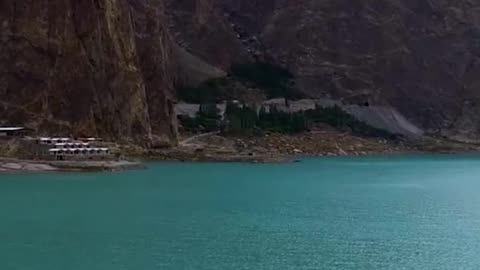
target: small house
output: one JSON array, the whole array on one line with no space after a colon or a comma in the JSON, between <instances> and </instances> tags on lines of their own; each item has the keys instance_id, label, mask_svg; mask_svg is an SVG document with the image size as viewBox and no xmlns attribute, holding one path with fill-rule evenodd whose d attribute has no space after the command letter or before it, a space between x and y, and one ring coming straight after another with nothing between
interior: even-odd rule
<instances>
[{"instance_id":1,"label":"small house","mask_svg":"<svg viewBox=\"0 0 480 270\"><path fill-rule=\"evenodd\" d=\"M23 137L29 134L33 130L28 129L24 127L0 127L0 137L3 138L22 137Z\"/></svg>"},{"instance_id":2,"label":"small house","mask_svg":"<svg viewBox=\"0 0 480 270\"><path fill-rule=\"evenodd\" d=\"M57 143L53 145L54 148L59 149L78 149L91 148L91 147L90 143L78 142L69 142L65 143Z\"/></svg>"},{"instance_id":3,"label":"small house","mask_svg":"<svg viewBox=\"0 0 480 270\"><path fill-rule=\"evenodd\" d=\"M99 160L105 159L111 156L110 148L52 148L48 150L50 154L54 160L96 160L101 159Z\"/></svg>"},{"instance_id":4,"label":"small house","mask_svg":"<svg viewBox=\"0 0 480 270\"><path fill-rule=\"evenodd\" d=\"M55 145L61 143L68 143L72 141L70 138L56 138L46 137L42 137L38 139L38 144L45 145Z\"/></svg>"}]
</instances>

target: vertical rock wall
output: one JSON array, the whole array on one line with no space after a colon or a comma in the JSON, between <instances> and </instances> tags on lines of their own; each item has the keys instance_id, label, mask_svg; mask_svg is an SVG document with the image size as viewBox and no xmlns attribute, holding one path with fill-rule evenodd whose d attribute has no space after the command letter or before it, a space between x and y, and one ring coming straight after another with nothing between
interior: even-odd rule
<instances>
[{"instance_id":1,"label":"vertical rock wall","mask_svg":"<svg viewBox=\"0 0 480 270\"><path fill-rule=\"evenodd\" d=\"M162 26L161 17L157 18L157 13L164 12L160 2L154 1L100 0L51 0L47 1L25 0L2 0L0 4L0 119L13 124L25 124L50 133L96 136L126 140L149 142L152 137L152 130L169 139L175 138L174 118L170 117L168 106L172 89L172 77L168 72L171 61L169 51L170 41ZM147 31L150 36L141 36Z\"/></svg>"}]
</instances>

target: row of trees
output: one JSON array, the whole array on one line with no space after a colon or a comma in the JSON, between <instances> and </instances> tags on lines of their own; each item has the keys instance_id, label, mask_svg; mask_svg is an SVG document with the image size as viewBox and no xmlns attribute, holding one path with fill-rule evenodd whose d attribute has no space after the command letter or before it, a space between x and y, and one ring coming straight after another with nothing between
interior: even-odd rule
<instances>
[{"instance_id":1,"label":"row of trees","mask_svg":"<svg viewBox=\"0 0 480 270\"><path fill-rule=\"evenodd\" d=\"M343 131L350 132L357 135L372 137L395 138L396 135L384 130L373 127L357 119L342 109L338 106L324 108L320 107L303 112L284 112L272 107L268 110L263 106L257 113L257 108L237 104L232 102L228 102L226 108L224 117L222 117L215 104L207 104L201 105L200 109L195 118L184 117L180 119L184 127L190 131L212 131L221 130L236 134L243 133L248 133L254 131L269 131L283 133L297 133L309 130L310 126L316 123L324 123Z\"/></svg>"},{"instance_id":2,"label":"row of trees","mask_svg":"<svg viewBox=\"0 0 480 270\"><path fill-rule=\"evenodd\" d=\"M283 112L273 108L268 112L263 106L257 114L257 109L246 106L242 106L229 102L226 109L226 116L229 131L238 133L255 129L285 133L295 133L308 130L308 122L304 114L305 113L293 113Z\"/></svg>"},{"instance_id":3,"label":"row of trees","mask_svg":"<svg viewBox=\"0 0 480 270\"><path fill-rule=\"evenodd\" d=\"M210 103L206 104L201 104L199 111L194 118L187 116L180 116L179 119L181 121L182 125L187 131L194 132L208 132L220 130L224 129L226 124L222 119L221 114L220 116L219 111L214 103Z\"/></svg>"},{"instance_id":4,"label":"row of trees","mask_svg":"<svg viewBox=\"0 0 480 270\"><path fill-rule=\"evenodd\" d=\"M228 102L226 108L225 115L223 119L215 104L205 104L200 106L200 110L194 118L184 116L179 118L183 126L187 131L196 132L202 131L205 132L221 130L231 133L247 133L260 130L284 133L294 133L308 130L308 121L304 113L289 113L280 111L273 108L268 112L263 106L257 114L257 109L242 105L239 105L232 102Z\"/></svg>"}]
</instances>

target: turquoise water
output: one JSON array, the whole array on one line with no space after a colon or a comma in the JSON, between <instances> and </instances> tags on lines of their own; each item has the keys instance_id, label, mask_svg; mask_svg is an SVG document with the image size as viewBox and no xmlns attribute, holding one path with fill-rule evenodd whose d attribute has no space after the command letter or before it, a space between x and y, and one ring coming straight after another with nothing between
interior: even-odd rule
<instances>
[{"instance_id":1,"label":"turquoise water","mask_svg":"<svg viewBox=\"0 0 480 270\"><path fill-rule=\"evenodd\" d=\"M308 159L300 163L259 165L247 164L200 164L178 163L151 164L148 170L109 174L70 174L0 175L0 270L7 270L109 270L190 269L194 270L265 269L396 269L480 269L480 158L464 156L398 156L388 157Z\"/></svg>"}]
</instances>

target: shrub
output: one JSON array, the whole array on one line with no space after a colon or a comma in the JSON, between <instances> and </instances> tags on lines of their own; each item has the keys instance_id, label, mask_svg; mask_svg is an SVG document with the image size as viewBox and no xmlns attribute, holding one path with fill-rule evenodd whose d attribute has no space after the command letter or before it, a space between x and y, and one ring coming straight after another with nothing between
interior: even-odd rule
<instances>
[{"instance_id":1,"label":"shrub","mask_svg":"<svg viewBox=\"0 0 480 270\"><path fill-rule=\"evenodd\" d=\"M265 130L283 133L296 133L305 131L309 129L308 121L303 112L290 113L279 111L274 107L270 108L270 112L266 112L265 108L262 107L260 110L258 119L257 124L259 128Z\"/></svg>"},{"instance_id":2,"label":"shrub","mask_svg":"<svg viewBox=\"0 0 480 270\"><path fill-rule=\"evenodd\" d=\"M236 133L247 133L253 131L270 131L284 133L296 133L308 130L308 121L303 113L290 113L278 111L273 107L269 113L264 107L261 108L258 115L255 108L251 108L246 106L240 106L231 102L227 103L226 114L229 123L228 127L229 131Z\"/></svg>"},{"instance_id":3,"label":"shrub","mask_svg":"<svg viewBox=\"0 0 480 270\"><path fill-rule=\"evenodd\" d=\"M187 131L194 132L208 132L220 130L223 128L223 124L221 120L221 116L215 104L210 103L200 105L200 109L196 116L193 118L186 116L180 116L179 119L183 126Z\"/></svg>"},{"instance_id":4,"label":"shrub","mask_svg":"<svg viewBox=\"0 0 480 270\"><path fill-rule=\"evenodd\" d=\"M250 108L244 105L240 106L232 102L228 102L226 108L226 118L228 122L228 128L229 130L237 133L241 131L248 130L255 128L258 117L255 109Z\"/></svg>"}]
</instances>

